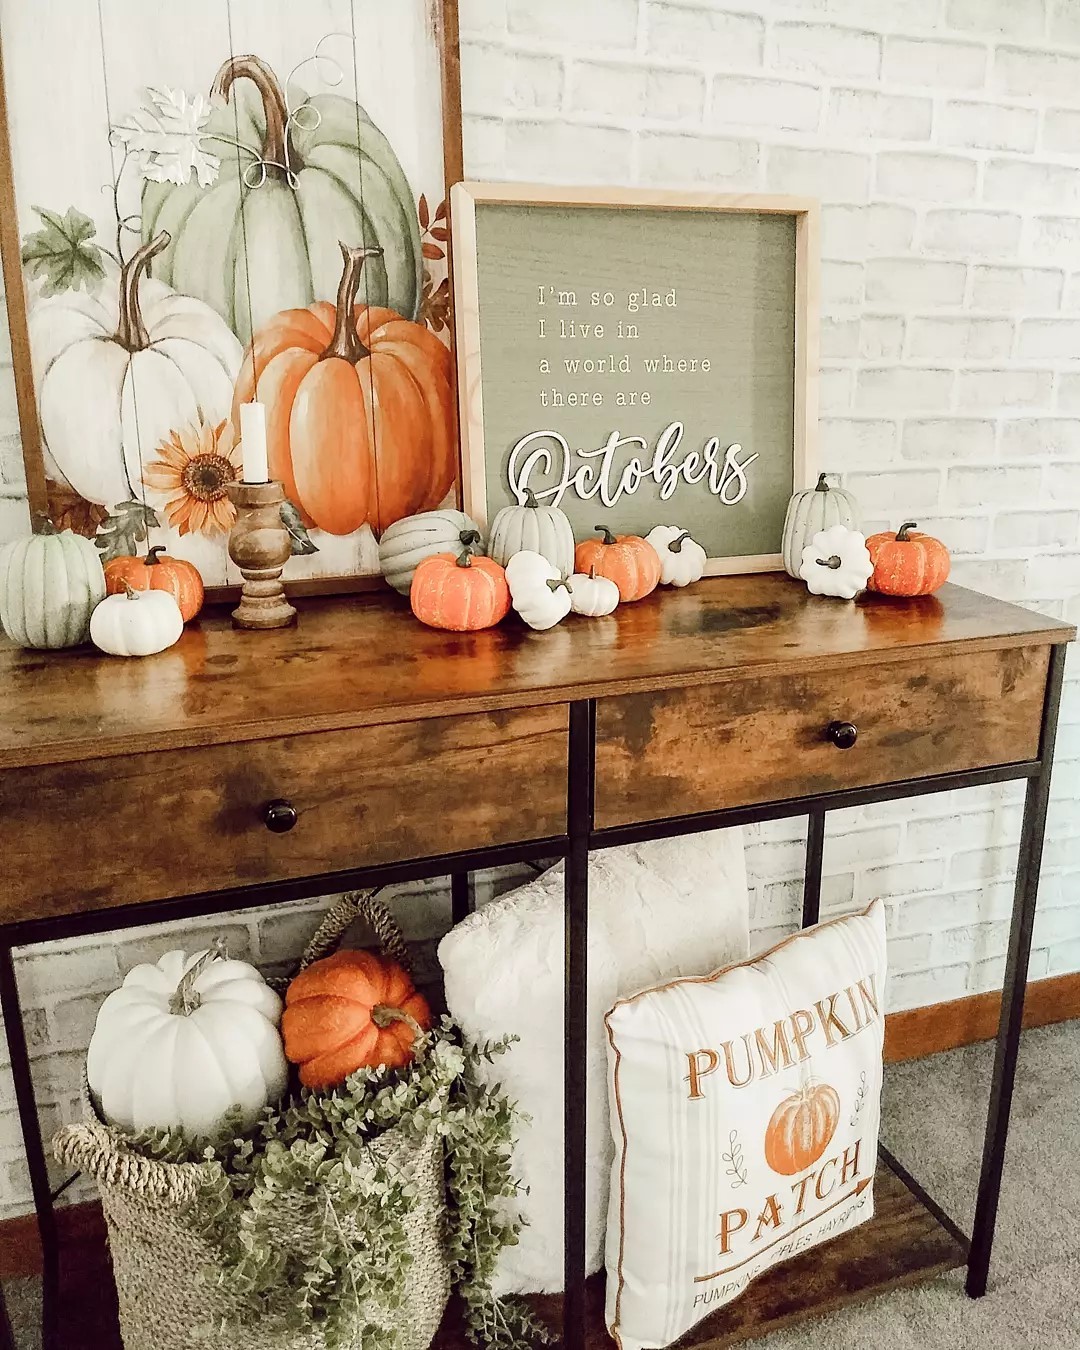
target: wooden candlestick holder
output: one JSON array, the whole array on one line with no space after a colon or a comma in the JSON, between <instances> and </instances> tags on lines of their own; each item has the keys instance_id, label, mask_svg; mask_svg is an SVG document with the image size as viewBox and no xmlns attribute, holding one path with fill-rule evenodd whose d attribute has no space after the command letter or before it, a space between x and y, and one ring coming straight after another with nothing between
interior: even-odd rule
<instances>
[{"instance_id":1,"label":"wooden candlestick holder","mask_svg":"<svg viewBox=\"0 0 1080 1350\"><path fill-rule=\"evenodd\" d=\"M281 518L281 507L285 500L282 482L250 483L239 481L228 484L228 494L238 512L229 537L229 556L242 573L244 580L240 604L231 615L236 627L259 630L284 627L295 621L296 611L286 598L281 577L284 566L291 554L291 538Z\"/></svg>"}]
</instances>

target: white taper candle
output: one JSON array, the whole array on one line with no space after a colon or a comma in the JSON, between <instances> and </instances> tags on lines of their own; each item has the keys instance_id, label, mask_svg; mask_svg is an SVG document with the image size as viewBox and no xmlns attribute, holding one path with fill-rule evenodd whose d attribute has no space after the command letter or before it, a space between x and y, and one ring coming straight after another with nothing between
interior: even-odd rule
<instances>
[{"instance_id":1,"label":"white taper candle","mask_svg":"<svg viewBox=\"0 0 1080 1350\"><path fill-rule=\"evenodd\" d=\"M240 404L240 417L241 445L243 461L243 480L248 483L266 483L269 479L266 439L265 407L261 402L253 401Z\"/></svg>"}]
</instances>

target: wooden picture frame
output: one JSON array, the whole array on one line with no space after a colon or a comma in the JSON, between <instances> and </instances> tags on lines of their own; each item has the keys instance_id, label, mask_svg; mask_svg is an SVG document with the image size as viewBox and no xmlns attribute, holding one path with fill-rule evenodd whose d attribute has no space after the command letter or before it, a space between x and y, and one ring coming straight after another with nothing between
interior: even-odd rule
<instances>
[{"instance_id":1,"label":"wooden picture frame","mask_svg":"<svg viewBox=\"0 0 1080 1350\"><path fill-rule=\"evenodd\" d=\"M13 67L10 47L6 80L4 68L3 34L0 34L0 259L3 269L19 425L31 527L37 531L56 511L48 476L56 477L42 427L41 400L35 384L31 350L32 319L29 312L36 288L25 276L22 253L29 227L27 218L31 200L25 187L16 195L20 159L13 146L13 121L26 135L28 119L25 95L25 75ZM415 204L423 186L427 201L418 208L425 261L441 249L446 259L423 263L423 279L443 294L435 296L441 311L432 322L423 317L417 300L416 322L425 323L449 346L451 394L447 411L449 441L457 449L457 413L453 369L453 328L448 316L452 262L448 220L449 190L463 177L458 0L411 0L413 16L405 27L423 47L424 56L416 62L430 68L432 82L426 87L424 107L441 102L441 125L423 151L423 162L441 165L441 182L431 186L434 176L429 174L418 187L410 175ZM361 36L368 6L381 0L319 0L303 13L270 11L260 0L200 0L200 9L214 12L214 35L219 39L228 31L227 55L240 60L238 52L254 48L246 35L264 14L268 24L279 23L280 33L307 36L305 26L316 24L315 11L327 18L326 35L347 44L352 18L352 50L356 51L359 14ZM308 558L294 558L286 569L286 581L291 594L328 594L368 589L382 584L372 558L374 536L354 556L365 559L355 570L348 566L335 569L330 558L352 557L354 551L331 539L324 566L328 574L308 575L313 566ZM322 82L333 48L318 46L313 56L308 48L296 49L298 76L283 63L277 70L285 90L294 77L303 81L311 94L335 87L335 79ZM220 534L214 541L214 566L206 572L210 599L232 599L238 593L239 573L227 558ZM178 540L175 528L153 529L143 543L167 543L170 552L182 552L191 538ZM104 13L111 41L122 31L121 12L111 0L105 0ZM343 89L357 99L368 97L358 88L354 94L355 61L346 57L336 63L348 73ZM202 568L205 539L192 542L192 560ZM132 62L131 52L117 49L117 60L122 70L129 73ZM74 14L81 23L89 23L88 15L97 8L80 4ZM460 499L460 473L446 501L450 505ZM110 128L130 108L110 108ZM159 70L147 69L145 84L164 79ZM88 66L82 56L87 82L95 79L93 62ZM287 37L281 36L277 46L291 55ZM14 102L11 91L18 86L24 96L21 103ZM79 197L78 206L93 215L95 209ZM442 208L435 193L440 186L446 198ZM378 47L369 53L371 62L379 62ZM409 125L410 145L420 143ZM58 202L45 201L44 205L63 211ZM94 528L83 523L82 533L91 534ZM413 119L422 126L422 115L418 110ZM145 495L141 484L133 496ZM429 314L425 289L424 314ZM358 303L366 299L361 286ZM169 523L159 510L162 525ZM99 229L98 238L104 245L103 232ZM440 282L445 261L445 283ZM232 46L235 25L237 46ZM102 29L103 59L105 33ZM100 102L100 90L93 96Z\"/></svg>"},{"instance_id":2,"label":"wooden picture frame","mask_svg":"<svg viewBox=\"0 0 1080 1350\"><path fill-rule=\"evenodd\" d=\"M484 527L499 506L523 501L503 473L498 501L493 501L489 438L492 426L491 391L485 383L482 349L485 337L502 353L509 347L524 351L517 340L507 341L512 326L519 337L524 320L513 303L507 304L505 319L499 308L501 279L496 274L512 241L528 232L529 250L535 252L559 217L549 214L546 229L541 227L541 213L549 209L574 213L565 233L575 249L584 246L588 211L637 214L646 213L671 213L672 223L692 213L718 223L735 218L789 218L793 224L790 376L791 468L789 492L782 494L773 486L769 519L776 524L762 527L760 548L729 554L710 547L706 572L715 575L773 570L781 566L782 513L777 514L790 492L811 486L816 477L819 283L819 203L794 196L728 195L659 190L462 182L451 190L455 261L454 283L464 509ZM509 208L492 231L492 281L485 292L483 240L478 238L478 222L489 208ZM592 513L598 520L606 514L618 527L618 513L597 506ZM683 524L675 499L665 513ZM500 372L527 380L527 374L508 370L500 357ZM499 401L514 381L503 379L495 398ZM524 363L542 349L535 345L519 359ZM593 528L591 516L581 528L579 511L578 535ZM499 454L506 456L509 439L499 439ZM595 284L603 286L609 278L601 274ZM631 243L622 262L634 255ZM539 325L545 341L551 336Z\"/></svg>"}]
</instances>

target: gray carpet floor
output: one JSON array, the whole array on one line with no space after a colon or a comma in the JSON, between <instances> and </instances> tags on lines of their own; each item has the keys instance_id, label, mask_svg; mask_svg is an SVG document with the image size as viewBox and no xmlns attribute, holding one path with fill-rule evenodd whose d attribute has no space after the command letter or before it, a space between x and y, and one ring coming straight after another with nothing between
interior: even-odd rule
<instances>
[{"instance_id":1,"label":"gray carpet floor","mask_svg":"<svg viewBox=\"0 0 1080 1350\"><path fill-rule=\"evenodd\" d=\"M766 1350L1080 1350L1080 1021L1026 1033L1023 1042L989 1293L978 1302L966 1299L962 1270L908 1290L888 1294L753 1343ZM992 1059L991 1047L979 1046L889 1068L885 1082L884 1139L896 1155L963 1227L971 1225ZM40 1350L36 1281L20 1280L4 1286L19 1350Z\"/></svg>"}]
</instances>

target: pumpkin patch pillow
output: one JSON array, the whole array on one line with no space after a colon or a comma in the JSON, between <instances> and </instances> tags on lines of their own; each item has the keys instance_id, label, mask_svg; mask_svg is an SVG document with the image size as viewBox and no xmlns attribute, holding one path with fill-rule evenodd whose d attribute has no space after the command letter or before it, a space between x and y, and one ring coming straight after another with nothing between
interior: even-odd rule
<instances>
[{"instance_id":1,"label":"pumpkin patch pillow","mask_svg":"<svg viewBox=\"0 0 1080 1350\"><path fill-rule=\"evenodd\" d=\"M667 1346L708 1315L732 1301L769 1268L873 1217L873 1188L879 1128L886 965L884 906L877 900L867 911L807 929L754 960L704 977L677 979L616 1003L606 1018L609 1046L612 1131L615 1143L607 1237L607 1323L622 1350Z\"/></svg>"}]
</instances>

